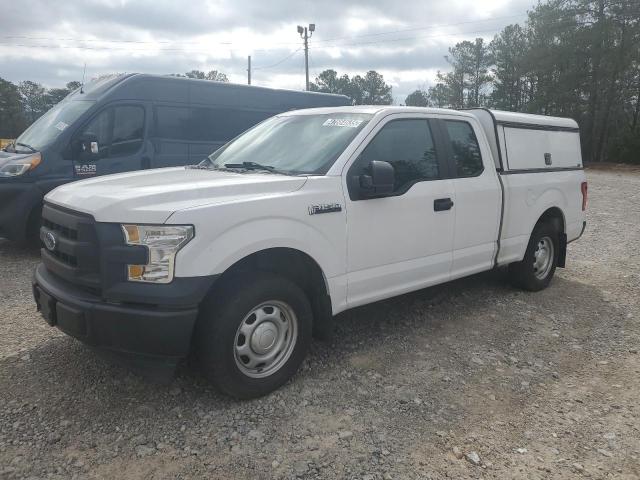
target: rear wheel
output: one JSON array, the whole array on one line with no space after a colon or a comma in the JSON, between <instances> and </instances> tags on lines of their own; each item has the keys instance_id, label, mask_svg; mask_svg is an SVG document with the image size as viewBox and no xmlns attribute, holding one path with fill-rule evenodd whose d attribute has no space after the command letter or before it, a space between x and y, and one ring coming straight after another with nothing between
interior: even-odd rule
<instances>
[{"instance_id":1,"label":"rear wheel","mask_svg":"<svg viewBox=\"0 0 640 480\"><path fill-rule=\"evenodd\" d=\"M510 279L514 285L529 291L538 291L547 287L553 277L557 265L559 250L559 237L557 229L553 225L546 223L540 223L534 228L523 260L509 265L509 273Z\"/></svg>"},{"instance_id":2,"label":"rear wheel","mask_svg":"<svg viewBox=\"0 0 640 480\"><path fill-rule=\"evenodd\" d=\"M222 391L237 398L252 398L264 395L278 388L294 375L307 353L310 344L312 327L312 316L311 307L305 294L299 287L287 279L278 275L264 272L250 272L229 282L226 286L212 293L203 304L196 329L195 344L197 357L205 375Z\"/></svg>"}]
</instances>

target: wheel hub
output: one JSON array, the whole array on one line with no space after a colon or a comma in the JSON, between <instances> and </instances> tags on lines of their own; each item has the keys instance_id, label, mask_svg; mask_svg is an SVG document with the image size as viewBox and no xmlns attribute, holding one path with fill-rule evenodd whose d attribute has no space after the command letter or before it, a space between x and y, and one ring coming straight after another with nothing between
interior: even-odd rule
<instances>
[{"instance_id":1,"label":"wheel hub","mask_svg":"<svg viewBox=\"0 0 640 480\"><path fill-rule=\"evenodd\" d=\"M271 375L281 368L290 357L296 344L298 329L297 318L292 308L286 303L273 300L261 304L253 308L240 324L235 335L234 353L236 364L242 373L253 378L261 378Z\"/></svg>"},{"instance_id":2,"label":"wheel hub","mask_svg":"<svg viewBox=\"0 0 640 480\"><path fill-rule=\"evenodd\" d=\"M551 239L545 236L540 239L534 252L534 258L533 267L535 276L542 281L548 275L553 266L554 252L554 245Z\"/></svg>"},{"instance_id":3,"label":"wheel hub","mask_svg":"<svg viewBox=\"0 0 640 480\"><path fill-rule=\"evenodd\" d=\"M265 321L256 327L251 337L251 347L254 352L258 354L267 354L274 346L278 337L278 330L275 324L269 321Z\"/></svg>"}]
</instances>

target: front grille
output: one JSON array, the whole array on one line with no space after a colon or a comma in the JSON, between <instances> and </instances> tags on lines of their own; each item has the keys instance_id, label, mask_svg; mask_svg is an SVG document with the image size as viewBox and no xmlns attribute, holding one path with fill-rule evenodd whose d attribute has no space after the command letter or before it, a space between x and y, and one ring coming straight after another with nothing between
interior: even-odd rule
<instances>
[{"instance_id":1,"label":"front grille","mask_svg":"<svg viewBox=\"0 0 640 480\"><path fill-rule=\"evenodd\" d=\"M100 250L96 232L95 221L92 216L48 204L44 204L42 218L41 237L45 248L42 248L42 260L49 271L67 281L91 291L96 294L100 288Z\"/></svg>"}]
</instances>

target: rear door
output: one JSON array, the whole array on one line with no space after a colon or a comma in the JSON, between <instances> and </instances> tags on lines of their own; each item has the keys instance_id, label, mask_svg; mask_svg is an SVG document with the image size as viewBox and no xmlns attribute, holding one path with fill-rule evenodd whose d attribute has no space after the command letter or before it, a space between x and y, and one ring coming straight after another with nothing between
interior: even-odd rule
<instances>
[{"instance_id":1,"label":"rear door","mask_svg":"<svg viewBox=\"0 0 640 480\"><path fill-rule=\"evenodd\" d=\"M457 278L492 268L497 245L502 205L502 194L489 147L480 130L476 132L472 123L461 117L443 116L437 122L442 134L443 141L446 145L452 182L455 193L455 232L453 242L453 256L451 272L451 278Z\"/></svg>"},{"instance_id":2,"label":"rear door","mask_svg":"<svg viewBox=\"0 0 640 480\"><path fill-rule=\"evenodd\" d=\"M74 173L76 178L80 178L117 173L142 169L150 166L148 149L150 148L149 142L145 142L147 126L147 108L144 103L128 102L120 104L110 105L97 113L79 132L80 136L89 134L97 136L98 144L98 157L95 161L87 162L74 161Z\"/></svg>"}]
</instances>

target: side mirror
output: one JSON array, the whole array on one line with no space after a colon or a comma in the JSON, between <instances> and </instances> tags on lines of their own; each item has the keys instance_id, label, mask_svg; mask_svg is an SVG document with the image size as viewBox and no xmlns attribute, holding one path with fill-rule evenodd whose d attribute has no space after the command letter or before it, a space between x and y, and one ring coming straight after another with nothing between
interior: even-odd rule
<instances>
[{"instance_id":1,"label":"side mirror","mask_svg":"<svg viewBox=\"0 0 640 480\"><path fill-rule=\"evenodd\" d=\"M364 198L379 197L389 195L393 193L395 181L395 174L393 166L389 163L384 161L371 161L367 169L369 171L359 177L359 186L360 196Z\"/></svg>"},{"instance_id":2,"label":"side mirror","mask_svg":"<svg viewBox=\"0 0 640 480\"><path fill-rule=\"evenodd\" d=\"M85 134L77 138L76 142L76 158L83 162L88 162L97 160L100 157L99 152L99 145L97 136L93 134Z\"/></svg>"}]
</instances>

